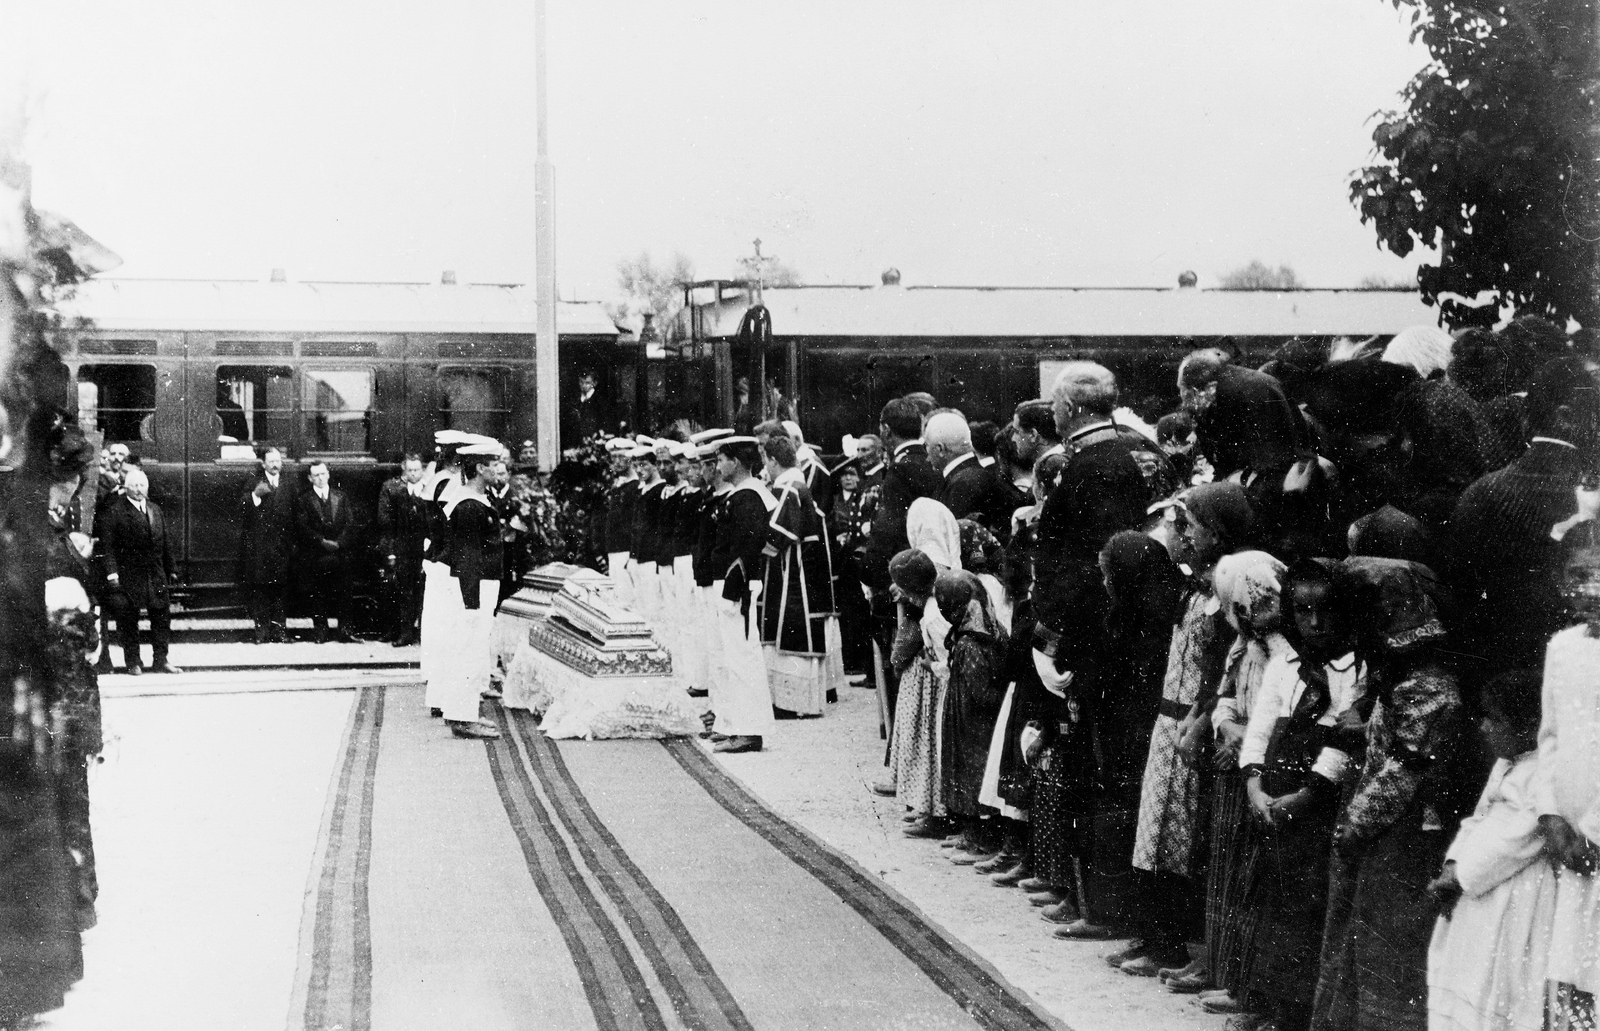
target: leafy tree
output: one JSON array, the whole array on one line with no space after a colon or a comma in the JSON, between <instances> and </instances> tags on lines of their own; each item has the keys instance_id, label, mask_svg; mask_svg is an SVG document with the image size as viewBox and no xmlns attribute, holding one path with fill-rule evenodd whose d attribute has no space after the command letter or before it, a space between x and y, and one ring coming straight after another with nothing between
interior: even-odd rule
<instances>
[{"instance_id":1,"label":"leafy tree","mask_svg":"<svg viewBox=\"0 0 1600 1031\"><path fill-rule=\"evenodd\" d=\"M1219 289L1230 290L1300 290L1304 285L1293 270L1288 265L1280 265L1274 270L1258 260L1253 260L1246 265L1224 274L1219 279Z\"/></svg>"},{"instance_id":2,"label":"leafy tree","mask_svg":"<svg viewBox=\"0 0 1600 1031\"><path fill-rule=\"evenodd\" d=\"M1427 303L1439 303L1445 320L1454 325L1495 320L1500 305L1592 325L1600 310L1595 289L1596 244L1600 239L1600 193L1597 189L1596 16L1594 0L1503 0L1475 5L1455 0L1390 0L1411 10L1412 37L1425 43L1432 60L1402 90L1403 111L1379 112L1373 138L1379 163L1356 172L1349 193L1364 222L1373 222L1379 245L1403 257L1417 245L1439 248L1439 263L1421 265L1418 284ZM1495 300L1496 304L1477 310L1440 294Z\"/></svg>"},{"instance_id":3,"label":"leafy tree","mask_svg":"<svg viewBox=\"0 0 1600 1031\"><path fill-rule=\"evenodd\" d=\"M678 316L683 307L682 283L694 280L694 269L691 261L681 253L675 253L667 263L658 265L648 252L641 252L636 258L620 261L617 267L618 275L617 285L623 297L621 301L607 306L608 313L616 323L636 331L643 327L646 315L652 316L653 323L664 344L671 345L683 331Z\"/></svg>"}]
</instances>

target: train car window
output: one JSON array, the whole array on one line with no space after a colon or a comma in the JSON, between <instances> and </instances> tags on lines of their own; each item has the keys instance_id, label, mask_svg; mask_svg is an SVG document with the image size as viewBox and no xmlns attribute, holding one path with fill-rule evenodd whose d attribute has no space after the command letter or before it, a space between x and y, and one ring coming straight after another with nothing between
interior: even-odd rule
<instances>
[{"instance_id":1,"label":"train car window","mask_svg":"<svg viewBox=\"0 0 1600 1031\"><path fill-rule=\"evenodd\" d=\"M440 395L440 422L442 427L503 438L509 426L510 368L490 366L470 368L441 367L438 376Z\"/></svg>"},{"instance_id":2,"label":"train car window","mask_svg":"<svg viewBox=\"0 0 1600 1031\"><path fill-rule=\"evenodd\" d=\"M230 458L240 445L259 443L287 447L291 442L294 411L294 382L291 368L284 366L252 365L220 365L216 374L215 417L213 427L224 458Z\"/></svg>"},{"instance_id":3,"label":"train car window","mask_svg":"<svg viewBox=\"0 0 1600 1031\"><path fill-rule=\"evenodd\" d=\"M316 452L368 453L370 448L375 373L370 369L309 369L302 369L304 388L303 403L306 450Z\"/></svg>"},{"instance_id":4,"label":"train car window","mask_svg":"<svg viewBox=\"0 0 1600 1031\"><path fill-rule=\"evenodd\" d=\"M134 444L155 442L156 370L154 365L132 364L86 364L79 367L77 377L81 426L102 431L106 443L116 442Z\"/></svg>"}]
</instances>

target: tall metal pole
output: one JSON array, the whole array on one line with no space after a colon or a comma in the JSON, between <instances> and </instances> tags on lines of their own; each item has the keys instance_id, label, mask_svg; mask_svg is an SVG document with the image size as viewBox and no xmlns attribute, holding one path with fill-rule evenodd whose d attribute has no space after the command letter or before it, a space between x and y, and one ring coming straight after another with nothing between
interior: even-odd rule
<instances>
[{"instance_id":1,"label":"tall metal pole","mask_svg":"<svg viewBox=\"0 0 1600 1031\"><path fill-rule=\"evenodd\" d=\"M535 364L536 386L536 439L540 464L547 471L555 466L560 454L559 348L557 314L553 167L548 155L547 70L547 25L545 0L534 0L536 111L535 219L536 243L536 299L537 311Z\"/></svg>"}]
</instances>

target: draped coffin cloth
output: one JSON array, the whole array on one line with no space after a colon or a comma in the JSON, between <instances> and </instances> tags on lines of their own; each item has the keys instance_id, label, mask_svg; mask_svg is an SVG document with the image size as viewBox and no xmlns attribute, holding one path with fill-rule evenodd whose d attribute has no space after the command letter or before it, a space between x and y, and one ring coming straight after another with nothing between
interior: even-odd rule
<instances>
[{"instance_id":1,"label":"draped coffin cloth","mask_svg":"<svg viewBox=\"0 0 1600 1031\"><path fill-rule=\"evenodd\" d=\"M570 576L551 600L548 618L530 623L506 670L503 701L507 708L524 708L543 715L542 729L548 736L561 738L666 737L698 733L702 723L689 706L669 655L637 615L610 602L608 594Z\"/></svg>"},{"instance_id":2,"label":"draped coffin cloth","mask_svg":"<svg viewBox=\"0 0 1600 1031\"><path fill-rule=\"evenodd\" d=\"M525 637L528 626L545 619L549 614L555 596L567 580L576 580L596 590L606 590L615 586L612 579L587 567L558 562L541 566L524 574L519 590L501 603L495 617L492 644L497 668L508 668Z\"/></svg>"}]
</instances>

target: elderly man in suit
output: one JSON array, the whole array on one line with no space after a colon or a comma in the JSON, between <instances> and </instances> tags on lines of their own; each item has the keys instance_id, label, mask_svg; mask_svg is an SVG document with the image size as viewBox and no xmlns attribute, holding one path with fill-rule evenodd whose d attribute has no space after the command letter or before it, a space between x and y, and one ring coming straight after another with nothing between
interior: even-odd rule
<instances>
[{"instance_id":1,"label":"elderly man in suit","mask_svg":"<svg viewBox=\"0 0 1600 1031\"><path fill-rule=\"evenodd\" d=\"M992 470L981 464L973 446L969 423L960 413L941 412L930 416L924 428L923 436L930 466L941 474L942 483L938 498L958 519L972 518L997 534L1004 535L1008 531L1011 512L1008 498L1004 495Z\"/></svg>"},{"instance_id":2,"label":"elderly man in suit","mask_svg":"<svg viewBox=\"0 0 1600 1031\"><path fill-rule=\"evenodd\" d=\"M252 486L240 499L240 538L239 579L254 626L254 640L256 644L287 641L286 605L289 571L294 549L294 495L283 475L283 455L277 448L267 447L260 454L261 468Z\"/></svg>"},{"instance_id":3,"label":"elderly man in suit","mask_svg":"<svg viewBox=\"0 0 1600 1031\"><path fill-rule=\"evenodd\" d=\"M306 563L308 598L312 611L315 643L324 643L330 638L329 617L339 620L332 639L348 643L357 642L347 629L346 606L349 591L348 561L355 528L351 506L343 492L331 487L329 466L318 460L307 469L311 490L301 492L296 502L296 519L301 551Z\"/></svg>"},{"instance_id":4,"label":"elderly man in suit","mask_svg":"<svg viewBox=\"0 0 1600 1031\"><path fill-rule=\"evenodd\" d=\"M144 671L140 660L139 625L141 611L147 612L151 627L152 673L177 673L182 671L168 662L170 635L170 584L176 581L168 522L159 505L148 499L148 477L139 467L128 467L123 474L123 494L107 506L99 532L103 548L110 605L114 613L127 673L137 676Z\"/></svg>"}]
</instances>

